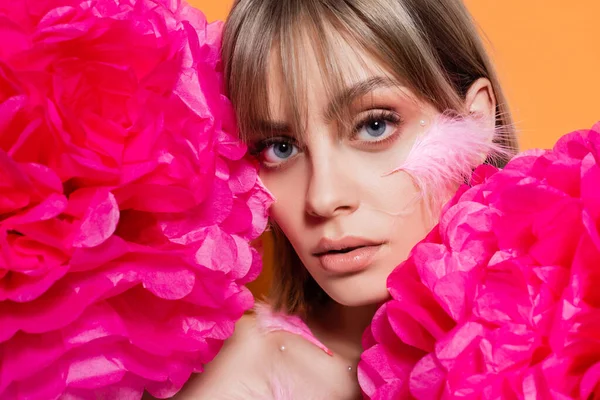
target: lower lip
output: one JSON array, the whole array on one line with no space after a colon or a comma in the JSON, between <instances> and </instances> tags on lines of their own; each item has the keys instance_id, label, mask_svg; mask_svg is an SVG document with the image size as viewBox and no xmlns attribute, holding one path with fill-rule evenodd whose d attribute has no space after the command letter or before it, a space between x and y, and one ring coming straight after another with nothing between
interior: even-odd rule
<instances>
[{"instance_id":1,"label":"lower lip","mask_svg":"<svg viewBox=\"0 0 600 400\"><path fill-rule=\"evenodd\" d=\"M326 271L334 273L348 273L360 271L366 269L372 262L382 245L376 245L374 246L367 246L359 248L347 253L330 253L318 256L318 258L322 266Z\"/></svg>"}]
</instances>

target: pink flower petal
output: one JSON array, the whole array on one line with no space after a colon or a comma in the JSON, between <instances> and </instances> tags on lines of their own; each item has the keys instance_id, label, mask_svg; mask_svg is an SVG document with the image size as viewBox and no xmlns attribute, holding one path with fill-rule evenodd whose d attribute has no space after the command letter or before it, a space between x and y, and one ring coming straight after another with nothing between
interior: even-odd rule
<instances>
[{"instance_id":1,"label":"pink flower petal","mask_svg":"<svg viewBox=\"0 0 600 400\"><path fill-rule=\"evenodd\" d=\"M110 237L116 229L119 219L119 208L117 203L113 194L108 191L102 190L98 190L90 200L89 207L85 214L80 226L79 231L73 240L73 247L94 247L100 245Z\"/></svg>"},{"instance_id":2,"label":"pink flower petal","mask_svg":"<svg viewBox=\"0 0 600 400\"><path fill-rule=\"evenodd\" d=\"M389 276L387 284L392 298L378 310L363 340L365 351L359 365L360 382L367 397L377 399L404 381L409 368L410 397L426 399L464 398L541 399L590 398L600 393L600 297L598 293L600 248L600 138L600 123L591 130L578 131L562 137L552 151L528 151L516 157L500 172L486 166L476 169L471 180L472 188L462 188L442 212L439 223L422 242L413 249L408 259ZM425 355L406 366L407 359L395 356L406 349L421 350ZM424 338L431 340L436 350L430 350Z\"/></svg>"},{"instance_id":3,"label":"pink flower petal","mask_svg":"<svg viewBox=\"0 0 600 400\"><path fill-rule=\"evenodd\" d=\"M261 266L260 255L249 244L265 230L271 198L257 179L257 165L246 156L246 146L238 140L232 104L223 96L220 48L222 23L208 24L202 13L181 1L51 0L7 2L0 12L0 34L6 43L0 50L0 366L0 398L63 399L101 398L140 399L145 391L162 399L174 396L194 372L200 372L232 334L236 322L253 304L253 296L244 285L258 276Z\"/></svg>"}]
</instances>

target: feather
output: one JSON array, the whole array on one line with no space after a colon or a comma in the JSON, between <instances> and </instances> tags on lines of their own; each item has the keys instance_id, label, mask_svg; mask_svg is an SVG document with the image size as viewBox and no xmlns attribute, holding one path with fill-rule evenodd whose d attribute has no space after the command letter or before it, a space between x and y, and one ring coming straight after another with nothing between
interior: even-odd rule
<instances>
[{"instance_id":1,"label":"feather","mask_svg":"<svg viewBox=\"0 0 600 400\"><path fill-rule=\"evenodd\" d=\"M389 172L386 176L402 171L410 175L422 196L426 198L430 214L437 215L455 191L457 186L468 181L474 168L482 163L488 158L498 157L508 152L493 140L501 133L494 128L484 128L475 118L458 118L443 114L433 122L430 126L415 142L405 161L400 166Z\"/></svg>"},{"instance_id":2,"label":"feather","mask_svg":"<svg viewBox=\"0 0 600 400\"><path fill-rule=\"evenodd\" d=\"M282 314L284 313L274 312L268 304L257 302L254 309L256 314L256 320L259 328L265 333L279 331L283 331L298 335L316 346L322 350L327 354L331 356L334 354L314 336L306 324L297 316Z\"/></svg>"}]
</instances>

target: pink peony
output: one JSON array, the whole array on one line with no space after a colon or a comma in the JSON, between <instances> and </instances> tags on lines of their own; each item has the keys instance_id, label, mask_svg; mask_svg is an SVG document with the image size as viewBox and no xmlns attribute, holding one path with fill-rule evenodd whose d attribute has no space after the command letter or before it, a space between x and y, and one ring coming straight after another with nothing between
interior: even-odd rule
<instances>
[{"instance_id":1,"label":"pink peony","mask_svg":"<svg viewBox=\"0 0 600 400\"><path fill-rule=\"evenodd\" d=\"M235 321L254 304L252 295L243 285L258 276L261 264L258 252L248 244L264 230L271 197L258 181L256 165L245 157L246 148L237 141L231 106L221 92L219 52L221 25L207 24L203 14L179 0L14 0L0 4L0 196L0 399L92 398L140 398L145 388L155 397L169 397L216 355L224 340L232 334Z\"/></svg>"},{"instance_id":2,"label":"pink peony","mask_svg":"<svg viewBox=\"0 0 600 400\"><path fill-rule=\"evenodd\" d=\"M389 276L388 285L392 298L379 309L364 337L365 350L359 368L359 380L366 396L375 399L415 398L420 399L549 399L594 398L600 395L600 213L600 122L590 130L574 132L562 138L552 151L530 151L516 157L500 172L489 166L482 166L473 174L471 187L463 187L443 211L438 226L414 248L409 258Z\"/></svg>"}]
</instances>

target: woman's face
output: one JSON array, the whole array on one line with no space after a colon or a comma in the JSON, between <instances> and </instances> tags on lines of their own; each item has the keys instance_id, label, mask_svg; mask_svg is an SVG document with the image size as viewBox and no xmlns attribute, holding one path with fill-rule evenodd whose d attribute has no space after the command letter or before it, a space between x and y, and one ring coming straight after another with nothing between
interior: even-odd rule
<instances>
[{"instance_id":1,"label":"woman's face","mask_svg":"<svg viewBox=\"0 0 600 400\"><path fill-rule=\"evenodd\" d=\"M420 100L407 88L387 75L374 59L349 49L342 49L345 81L345 89L328 97L318 62L310 51L304 54L307 90L307 113L306 130L303 135L291 131L291 121L278 57L271 57L269 77L269 103L273 121L263 121L274 132L274 136L250 138L262 164L260 177L276 200L271 209L271 216L290 241L308 271L329 296L339 303L350 306L366 305L384 300L387 296L386 278L395 267L406 259L411 248L426 235L432 226L426 209L410 177L403 173L388 174L405 160L416 138L439 113L434 107ZM348 120L338 121L331 111L334 103L343 109Z\"/></svg>"}]
</instances>

